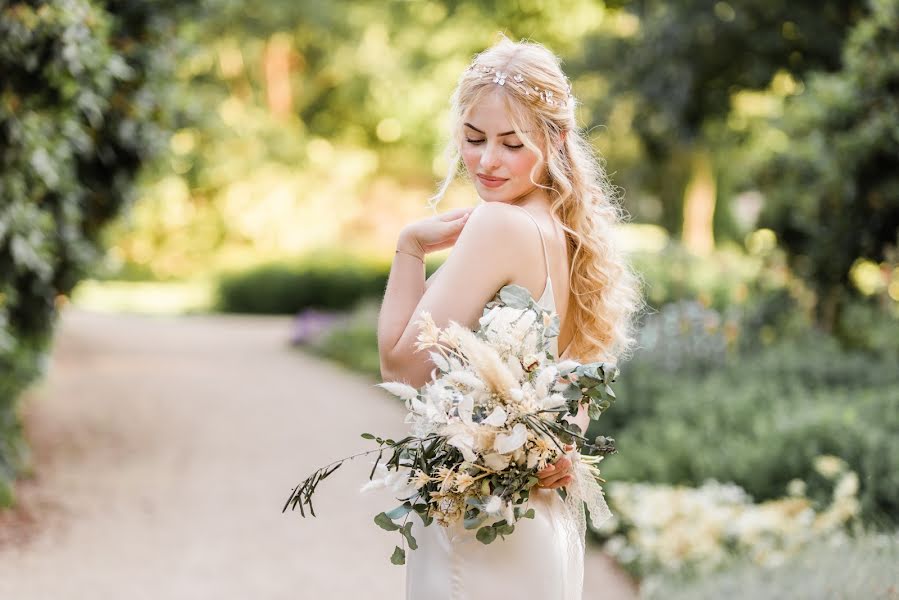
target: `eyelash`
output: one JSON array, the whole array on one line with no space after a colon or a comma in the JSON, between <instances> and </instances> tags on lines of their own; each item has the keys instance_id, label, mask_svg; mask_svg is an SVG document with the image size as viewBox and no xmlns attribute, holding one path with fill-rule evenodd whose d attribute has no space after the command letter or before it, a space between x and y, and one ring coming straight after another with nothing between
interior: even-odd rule
<instances>
[{"instance_id":1,"label":"eyelash","mask_svg":"<svg viewBox=\"0 0 899 600\"><path fill-rule=\"evenodd\" d=\"M478 144L483 142L486 140L475 140L467 139L466 137L466 141L473 144ZM517 150L523 147L525 145L511 146L506 144L505 146L513 150Z\"/></svg>"}]
</instances>

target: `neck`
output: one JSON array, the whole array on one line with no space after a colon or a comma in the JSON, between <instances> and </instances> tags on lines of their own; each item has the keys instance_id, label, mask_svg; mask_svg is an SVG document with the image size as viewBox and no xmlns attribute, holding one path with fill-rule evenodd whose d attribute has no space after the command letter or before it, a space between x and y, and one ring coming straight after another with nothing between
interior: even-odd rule
<instances>
[{"instance_id":1,"label":"neck","mask_svg":"<svg viewBox=\"0 0 899 600\"><path fill-rule=\"evenodd\" d=\"M535 186L534 188L522 195L510 201L511 204L515 204L521 207L538 207L548 210L551 204L547 190Z\"/></svg>"}]
</instances>

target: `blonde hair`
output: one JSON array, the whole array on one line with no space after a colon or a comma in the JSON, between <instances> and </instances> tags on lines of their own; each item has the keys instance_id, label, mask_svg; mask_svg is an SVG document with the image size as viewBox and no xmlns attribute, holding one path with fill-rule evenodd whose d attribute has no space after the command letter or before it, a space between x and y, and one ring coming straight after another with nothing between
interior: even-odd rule
<instances>
[{"instance_id":1,"label":"blonde hair","mask_svg":"<svg viewBox=\"0 0 899 600\"><path fill-rule=\"evenodd\" d=\"M523 144L539 157L530 176L532 183L549 191L552 215L563 225L570 258L569 283L573 300L568 313L577 327L565 355L583 362L597 360L616 362L629 357L634 343L634 324L637 314L644 306L640 279L613 241L614 227L629 218L590 143L575 122L575 99L569 96L570 86L560 67L561 60L541 44L525 41L515 43L504 36L495 45L477 55L470 68L463 73L451 98L450 126L452 134L446 149L449 165L448 174L429 203L432 208L443 198L450 184L461 169L462 126L471 109L488 94L499 93L514 129ZM494 82L497 70L507 75L503 85ZM552 103L547 101L546 91L551 92ZM543 175L546 184L535 179Z\"/></svg>"}]
</instances>

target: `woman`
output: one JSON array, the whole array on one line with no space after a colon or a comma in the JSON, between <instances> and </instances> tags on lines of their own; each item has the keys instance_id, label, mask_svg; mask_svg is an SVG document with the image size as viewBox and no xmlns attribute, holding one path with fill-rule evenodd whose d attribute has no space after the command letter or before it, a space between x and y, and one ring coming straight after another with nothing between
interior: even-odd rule
<instances>
[{"instance_id":1,"label":"woman","mask_svg":"<svg viewBox=\"0 0 899 600\"><path fill-rule=\"evenodd\" d=\"M455 210L408 225L401 231L378 322L378 340L383 380L402 380L418 388L429 380L434 366L425 353L413 349L418 333L414 323L427 311L440 328L455 320L476 330L484 307L505 284L521 284L542 305L558 312L562 329L551 349L556 357L617 362L632 347L632 320L641 303L638 281L613 243L613 229L625 216L591 148L575 125L574 101L557 57L540 44L505 39L478 55L460 79L452 98L452 130L450 171L433 201L439 201L462 163L483 203L473 209ZM571 459L564 457L537 474L539 481L529 497L537 518L518 521L514 533L487 546L474 539L474 532L459 527L424 526L417 515L413 533L420 547L407 553L407 600L492 599L500 592L508 597L577 600L582 594L584 538L555 489L571 483ZM438 272L425 282L423 265L425 254L450 247L454 248ZM575 418L584 431L590 418L583 409Z\"/></svg>"}]
</instances>

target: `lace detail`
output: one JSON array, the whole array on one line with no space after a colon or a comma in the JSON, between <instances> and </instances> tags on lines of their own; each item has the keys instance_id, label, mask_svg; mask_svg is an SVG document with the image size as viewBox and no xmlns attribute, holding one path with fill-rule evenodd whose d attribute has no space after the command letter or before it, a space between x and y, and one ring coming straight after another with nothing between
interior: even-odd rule
<instances>
[{"instance_id":1,"label":"lace detail","mask_svg":"<svg viewBox=\"0 0 899 600\"><path fill-rule=\"evenodd\" d=\"M568 517L567 521L574 526L567 532L569 556L582 579L584 559L586 547L586 534L587 526L586 511L590 512L591 526L596 529L613 516L605 500L602 489L597 480L598 471L592 462L583 461L579 451L570 451L568 456L572 462L573 481L565 487L567 494L563 504Z\"/></svg>"}]
</instances>

